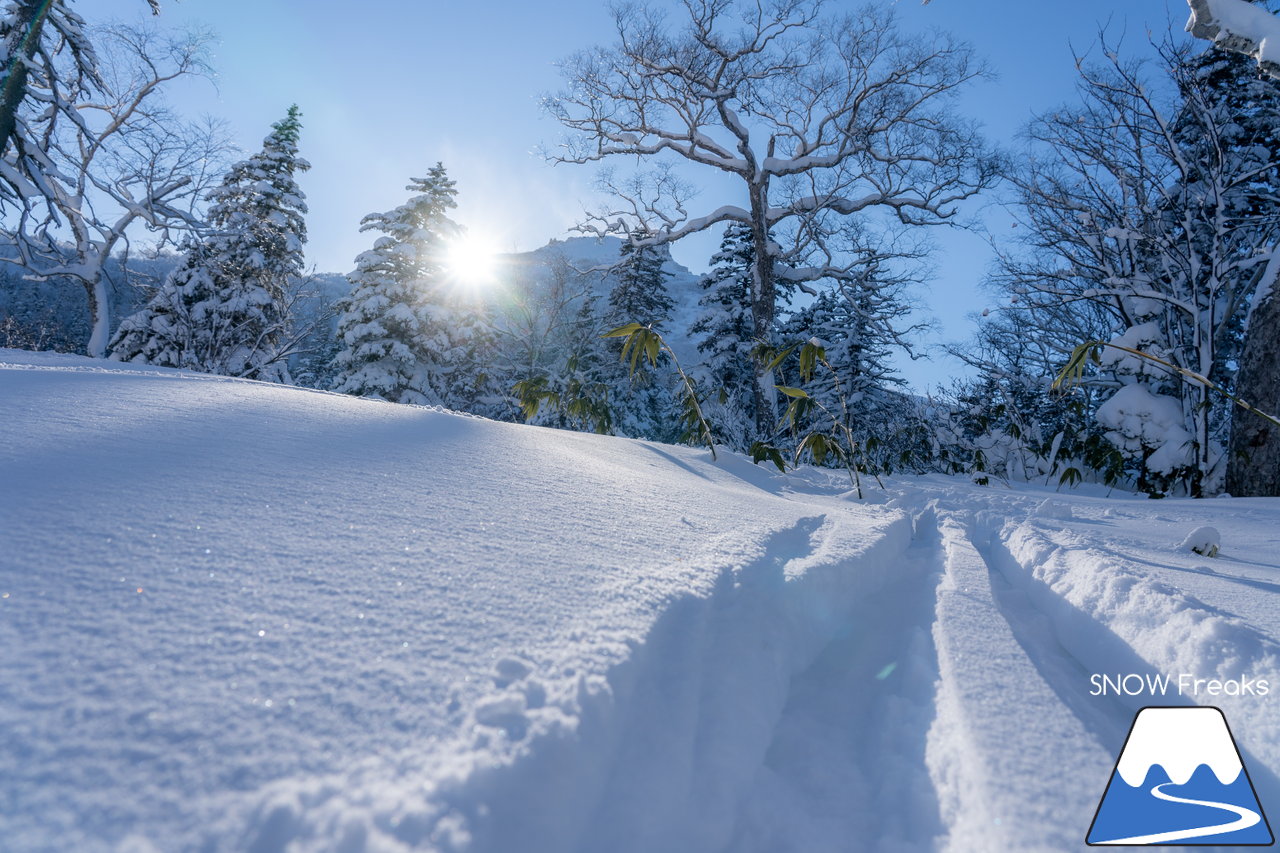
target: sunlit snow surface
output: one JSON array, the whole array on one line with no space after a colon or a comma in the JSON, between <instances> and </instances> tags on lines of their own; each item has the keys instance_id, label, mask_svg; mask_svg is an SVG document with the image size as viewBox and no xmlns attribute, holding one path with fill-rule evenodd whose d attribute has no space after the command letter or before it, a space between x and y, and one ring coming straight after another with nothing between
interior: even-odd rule
<instances>
[{"instance_id":1,"label":"sunlit snow surface","mask_svg":"<svg viewBox=\"0 0 1280 853\"><path fill-rule=\"evenodd\" d=\"M782 476L725 453L538 429L282 387L102 364L72 357L0 351L0 848L25 851L318 850L641 851L1078 849L1136 709L1145 704L1184 704L1192 698L1089 696L1091 672L1189 673L1201 678L1267 678L1280 691L1280 500L1158 501L971 485L939 477L895 480L855 501L847 479L815 470ZM1280 812L1280 719L1271 696L1198 696L1226 711L1262 804ZM1178 547L1202 523L1221 531L1222 553L1211 560Z\"/></svg>"}]
</instances>

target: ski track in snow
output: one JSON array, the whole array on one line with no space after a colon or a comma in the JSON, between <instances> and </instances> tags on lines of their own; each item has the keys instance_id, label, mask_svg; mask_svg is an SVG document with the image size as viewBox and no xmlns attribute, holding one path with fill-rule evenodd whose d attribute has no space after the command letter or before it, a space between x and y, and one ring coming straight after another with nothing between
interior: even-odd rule
<instances>
[{"instance_id":1,"label":"ski track in snow","mask_svg":"<svg viewBox=\"0 0 1280 853\"><path fill-rule=\"evenodd\" d=\"M0 650L0 838L24 851L542 851L902 851L1079 850L1134 712L1144 704L1216 704L1227 713L1262 803L1280 802L1280 720L1265 697L1090 697L1091 672L1267 679L1280 691L1279 500L1162 501L983 487L937 476L893 481L858 504L835 476L811 469L783 477L731 455L529 428L256 383L8 351L0 352ZM1207 522L1223 531L1223 556L1213 561L1175 548L1187 530Z\"/></svg>"}]
</instances>

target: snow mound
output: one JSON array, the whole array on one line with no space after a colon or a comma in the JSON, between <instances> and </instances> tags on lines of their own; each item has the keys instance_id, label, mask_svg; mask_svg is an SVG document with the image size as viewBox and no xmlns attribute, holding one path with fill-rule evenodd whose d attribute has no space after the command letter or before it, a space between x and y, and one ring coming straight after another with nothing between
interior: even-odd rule
<instances>
[{"instance_id":1,"label":"snow mound","mask_svg":"<svg viewBox=\"0 0 1280 853\"><path fill-rule=\"evenodd\" d=\"M1074 515L1071 505L1065 501L1048 498L1039 503L1032 514L1034 518L1060 520L1072 519Z\"/></svg>"},{"instance_id":2,"label":"snow mound","mask_svg":"<svg viewBox=\"0 0 1280 853\"><path fill-rule=\"evenodd\" d=\"M1280 798L1280 732L1272 702L1280 677L1280 568L1275 559L1280 500L1151 502L1015 484L992 490L940 475L894 480L857 502L839 473L809 468L783 476L737 455L542 429L260 383L6 351L0 360L0 784L0 846L26 853L160 851L535 853L841 850L1076 850L1138 706L1192 702L1223 707L1261 802ZM1154 760L1177 776L1193 761L1232 771L1209 725L1192 750L1157 756L1137 739L1133 774ZM1215 574L1169 546L1178 534L1209 521L1233 543ZM1095 675L1141 679L1153 696L1091 694Z\"/></svg>"},{"instance_id":3,"label":"snow mound","mask_svg":"<svg viewBox=\"0 0 1280 853\"><path fill-rule=\"evenodd\" d=\"M1200 526L1191 531L1183 540L1178 547L1182 550L1189 550L1200 555L1210 557L1216 557L1220 551L1221 541L1221 535L1217 528L1210 526Z\"/></svg>"}]
</instances>

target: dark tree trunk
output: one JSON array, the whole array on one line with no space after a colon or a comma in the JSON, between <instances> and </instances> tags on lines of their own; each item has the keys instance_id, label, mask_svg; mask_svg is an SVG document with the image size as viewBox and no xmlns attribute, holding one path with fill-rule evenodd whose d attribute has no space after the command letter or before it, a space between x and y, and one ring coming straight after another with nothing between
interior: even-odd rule
<instances>
[{"instance_id":1,"label":"dark tree trunk","mask_svg":"<svg viewBox=\"0 0 1280 853\"><path fill-rule=\"evenodd\" d=\"M8 66L0 72L4 74L2 91L0 89L0 155L6 150L16 127L16 113L25 95L28 75L28 63L34 56L40 41L42 26L51 4L50 0L24 0L19 3L14 27L6 39Z\"/></svg>"},{"instance_id":2,"label":"dark tree trunk","mask_svg":"<svg viewBox=\"0 0 1280 853\"><path fill-rule=\"evenodd\" d=\"M775 259L770 249L770 235L766 224L767 190L764 186L752 187L752 219L751 228L754 256L752 303L753 334L758 343L771 343L776 304ZM765 365L757 363L754 368L755 379L753 394L754 416L757 436L762 439L771 434L775 427L776 414L773 407L772 374L764 370Z\"/></svg>"},{"instance_id":3,"label":"dark tree trunk","mask_svg":"<svg viewBox=\"0 0 1280 853\"><path fill-rule=\"evenodd\" d=\"M1234 496L1280 496L1280 428L1254 413L1237 406L1233 411L1226 488ZM1258 409L1274 415L1280 411L1280 299L1274 284L1266 299L1254 308L1249 324L1237 376L1237 394Z\"/></svg>"}]
</instances>

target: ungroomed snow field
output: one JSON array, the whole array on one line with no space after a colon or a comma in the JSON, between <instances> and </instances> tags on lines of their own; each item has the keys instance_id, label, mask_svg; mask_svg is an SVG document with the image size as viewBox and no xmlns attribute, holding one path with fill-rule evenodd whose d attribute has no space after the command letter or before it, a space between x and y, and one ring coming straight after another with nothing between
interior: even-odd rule
<instances>
[{"instance_id":1,"label":"ungroomed snow field","mask_svg":"<svg viewBox=\"0 0 1280 853\"><path fill-rule=\"evenodd\" d=\"M784 476L731 454L521 426L292 388L0 350L0 849L8 851L752 851L1051 851L1080 849L1136 710L1146 705L1212 704L1224 710L1263 808L1280 806L1280 499L1155 500L931 477L894 479L856 499L846 477L807 468ZM1200 525L1220 530L1222 552L1210 559L1180 545ZM1167 688L1118 694L1102 675L1130 686L1168 676Z\"/></svg>"}]
</instances>

